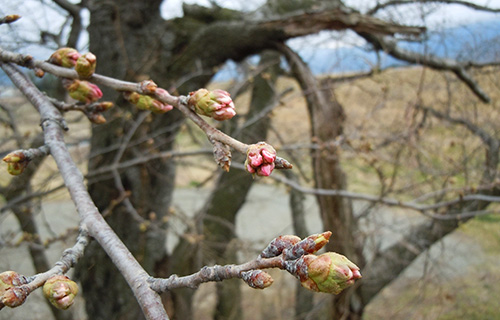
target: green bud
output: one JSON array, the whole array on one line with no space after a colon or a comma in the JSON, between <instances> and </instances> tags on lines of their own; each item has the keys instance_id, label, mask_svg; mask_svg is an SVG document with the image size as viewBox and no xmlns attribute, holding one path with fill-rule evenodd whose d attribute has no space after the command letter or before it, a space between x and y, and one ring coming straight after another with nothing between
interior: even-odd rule
<instances>
[{"instance_id":1,"label":"green bud","mask_svg":"<svg viewBox=\"0 0 500 320\"><path fill-rule=\"evenodd\" d=\"M79 57L76 62L75 69L80 77L83 78L89 78L94 74L96 67L96 56L93 54L89 52Z\"/></svg>"},{"instance_id":2,"label":"green bud","mask_svg":"<svg viewBox=\"0 0 500 320\"><path fill-rule=\"evenodd\" d=\"M45 296L55 307L63 310L67 309L74 303L74 299L78 291L78 287L76 283L67 277L63 275L58 275L52 277L46 281L43 287L43 292Z\"/></svg>"}]
</instances>

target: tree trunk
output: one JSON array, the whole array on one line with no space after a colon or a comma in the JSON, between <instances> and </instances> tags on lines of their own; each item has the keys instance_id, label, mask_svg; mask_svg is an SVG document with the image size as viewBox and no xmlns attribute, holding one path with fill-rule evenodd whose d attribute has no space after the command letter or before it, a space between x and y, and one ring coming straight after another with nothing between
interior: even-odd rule
<instances>
[{"instance_id":1,"label":"tree trunk","mask_svg":"<svg viewBox=\"0 0 500 320\"><path fill-rule=\"evenodd\" d=\"M251 175L242 170L233 169L220 175L215 188L203 211L204 221L204 234L208 244L210 255L205 256L204 261L209 264L215 257L215 262L219 264L235 263L237 259L237 248L230 245L236 237L234 228L228 230L228 226L234 226L237 213L246 200L249 191L254 181ZM276 97L274 86L280 70L279 65L279 56L274 52L265 52L261 55L260 66L272 65L254 78L250 108L245 118L247 121L258 116L261 111L273 103ZM241 281L233 280L217 283L218 300L214 319L220 320L241 319L241 294L240 289ZM265 116L235 135L244 143L253 143L266 140L270 119ZM235 154L233 160L241 163L245 161L244 155Z\"/></svg>"},{"instance_id":2,"label":"tree trunk","mask_svg":"<svg viewBox=\"0 0 500 320\"><path fill-rule=\"evenodd\" d=\"M145 269L153 275L156 264L165 257L165 235L161 221L168 212L174 180L174 163L170 160L159 159L99 177L89 182L89 191L101 213L116 199L130 191L130 197L114 207L107 218L108 222ZM161 73L161 67L168 51L170 33L164 30L165 25L159 14L160 1L94 1L90 7L91 23L89 27L90 49L98 58L96 72L121 79L138 81L144 78L154 78L160 85L168 87L167 75ZM96 168L159 151L169 150L182 120L180 113L175 110L164 115L146 115L129 106L117 93L103 88L104 100L116 100L116 107L111 109L108 123L93 127L91 142L91 158L89 162L89 172ZM77 265L77 273L81 280L89 319L142 319L143 315L130 289L103 250L94 242L85 250L85 258ZM150 135L156 136L153 144L147 142ZM143 232L148 224L155 226Z\"/></svg>"},{"instance_id":3,"label":"tree trunk","mask_svg":"<svg viewBox=\"0 0 500 320\"><path fill-rule=\"evenodd\" d=\"M338 140L342 135L345 118L344 110L335 98L329 86L323 84L319 84L308 67L297 54L284 45L279 45L279 49L284 53L295 77L299 83L305 95L310 117L312 136L312 142L319 145L318 149L312 151L312 158L315 184L315 188L343 190L347 187L345 175L340 164L340 148ZM318 195L317 199L321 214L324 229L332 231L334 235L331 242L326 246L327 250L341 253L360 266L364 265L360 242L356 237L357 227L353 214L351 200L336 196L324 196ZM350 289L343 292L334 298L331 305L327 306L328 310L323 313L324 319L360 319L365 305L358 303L354 309L352 302L354 290Z\"/></svg>"}]
</instances>

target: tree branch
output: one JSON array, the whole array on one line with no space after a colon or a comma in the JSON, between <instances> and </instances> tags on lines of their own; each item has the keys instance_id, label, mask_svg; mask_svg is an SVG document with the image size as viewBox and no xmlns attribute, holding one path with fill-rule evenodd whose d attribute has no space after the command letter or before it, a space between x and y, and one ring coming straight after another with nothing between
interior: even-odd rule
<instances>
[{"instance_id":1,"label":"tree branch","mask_svg":"<svg viewBox=\"0 0 500 320\"><path fill-rule=\"evenodd\" d=\"M500 12L500 9L496 9L466 1L454 0L419 0L417 3L413 0L393 0L382 3L379 3L374 7L367 12L368 15L373 15L379 11L387 8L393 6L413 4L429 4L433 3L450 4L456 4L464 6L475 10L495 13Z\"/></svg>"},{"instance_id":2,"label":"tree branch","mask_svg":"<svg viewBox=\"0 0 500 320\"><path fill-rule=\"evenodd\" d=\"M146 282L149 276L118 237L101 216L87 191L83 181L83 177L73 161L65 144L61 127L62 117L58 111L36 87L19 71L11 64L2 63L1 67L14 83L35 107L41 115L45 141L60 171L64 181L80 216L81 228L88 230L89 234L96 239L117 267L131 288L147 319L168 319L160 298L158 294L150 289Z\"/></svg>"},{"instance_id":3,"label":"tree branch","mask_svg":"<svg viewBox=\"0 0 500 320\"><path fill-rule=\"evenodd\" d=\"M385 51L388 54L400 60L415 64L420 64L438 70L445 70L453 72L459 79L463 81L466 86L481 100L486 103L491 102L491 98L482 89L479 85L466 71L467 63L462 63L449 59L440 58L432 55L424 55L404 49L398 46L396 40L369 33L357 33L374 46L376 49Z\"/></svg>"}]
</instances>

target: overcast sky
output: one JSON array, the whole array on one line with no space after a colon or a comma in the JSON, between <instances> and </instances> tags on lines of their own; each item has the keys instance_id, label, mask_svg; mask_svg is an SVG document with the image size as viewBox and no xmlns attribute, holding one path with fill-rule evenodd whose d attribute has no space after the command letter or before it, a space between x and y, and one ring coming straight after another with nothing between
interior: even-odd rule
<instances>
[{"instance_id":1,"label":"overcast sky","mask_svg":"<svg viewBox=\"0 0 500 320\"><path fill-rule=\"evenodd\" d=\"M49 0L0 0L4 4L0 5L0 15L11 14L15 13L20 14L24 17L12 26L1 26L0 41L3 46L14 47L16 40L20 43L26 40L35 42L39 40L40 30L48 30L52 32L57 32L65 22L60 9ZM422 18L423 12L419 6L399 6L396 12L391 13L391 18L395 19L404 16L404 23L418 25L425 24L432 29L447 28L463 24L492 19L500 19L500 14L484 13L457 5L432 5L433 10L431 15L427 15L424 22ZM306 40L310 46L312 40L316 45L335 46L357 45L358 37L343 36L341 41L333 32L323 32L320 36L311 37ZM259 7L266 0L246 0L242 1L226 0L216 0L219 5L241 10L242 9L250 11ZM182 15L182 0L166 0L162 5L162 16L167 19ZM373 6L377 0L343 0L349 5L364 11ZM500 0L472 0L476 3L500 9ZM211 5L209 0L186 0L187 3L197 3L203 5ZM85 50L87 38L83 37L78 49ZM82 12L83 19L88 21L88 12ZM292 45L300 45L302 40L293 40ZM41 1L49 5L40 5Z\"/></svg>"}]
</instances>

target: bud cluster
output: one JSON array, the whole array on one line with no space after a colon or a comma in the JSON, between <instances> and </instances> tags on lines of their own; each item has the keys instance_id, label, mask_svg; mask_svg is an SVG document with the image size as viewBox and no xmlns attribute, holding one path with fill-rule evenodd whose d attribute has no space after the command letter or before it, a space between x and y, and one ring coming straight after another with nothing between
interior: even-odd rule
<instances>
[{"instance_id":1,"label":"bud cluster","mask_svg":"<svg viewBox=\"0 0 500 320\"><path fill-rule=\"evenodd\" d=\"M228 92L218 89L212 91L202 88L189 94L188 104L198 114L210 117L216 120L221 121L230 119L236 115L234 104Z\"/></svg>"},{"instance_id":2,"label":"bud cluster","mask_svg":"<svg viewBox=\"0 0 500 320\"><path fill-rule=\"evenodd\" d=\"M22 304L25 300L27 296L27 291L19 287L20 286L27 283L26 278L13 271L6 271L1 273L0 274L0 300L3 305L10 307L16 307Z\"/></svg>"},{"instance_id":3,"label":"bud cluster","mask_svg":"<svg viewBox=\"0 0 500 320\"><path fill-rule=\"evenodd\" d=\"M260 258L269 258L276 257L281 255L284 269L299 279L303 287L313 291L320 292L337 294L346 288L352 285L356 280L361 278L361 274L358 267L344 256L336 253L330 252L325 253L318 256L314 254L328 243L332 233L329 231L318 234L312 235L302 240L299 237L291 235L280 236L272 240L260 255Z\"/></svg>"},{"instance_id":4,"label":"bud cluster","mask_svg":"<svg viewBox=\"0 0 500 320\"><path fill-rule=\"evenodd\" d=\"M249 146L245 163L245 167L248 172L260 176L269 176L275 167L276 154L276 150L270 145L265 142L259 142Z\"/></svg>"},{"instance_id":5,"label":"bud cluster","mask_svg":"<svg viewBox=\"0 0 500 320\"><path fill-rule=\"evenodd\" d=\"M75 68L76 71L81 79L88 79L94 74L96 67L96 56L90 52L82 55L76 49L64 47L57 50L52 54L48 61L53 64L67 68ZM96 101L102 97L102 92L98 86L87 81L64 79L63 81L63 85L73 99L83 102L87 104Z\"/></svg>"}]
</instances>

